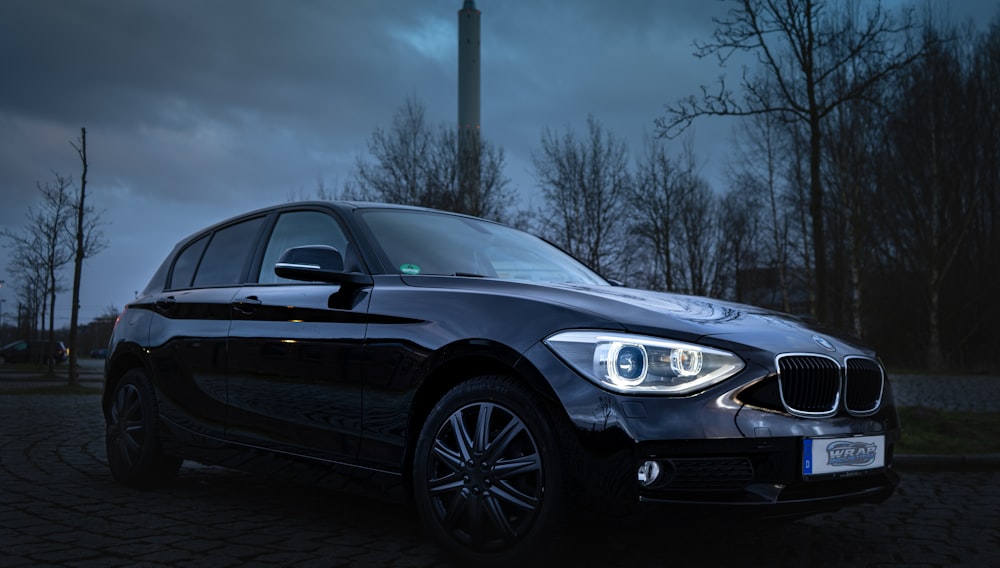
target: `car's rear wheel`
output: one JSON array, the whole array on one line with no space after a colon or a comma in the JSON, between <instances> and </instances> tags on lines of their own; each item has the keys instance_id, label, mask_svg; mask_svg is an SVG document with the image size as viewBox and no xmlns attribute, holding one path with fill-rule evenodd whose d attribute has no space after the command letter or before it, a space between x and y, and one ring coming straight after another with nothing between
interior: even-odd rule
<instances>
[{"instance_id":1,"label":"car's rear wheel","mask_svg":"<svg viewBox=\"0 0 1000 568\"><path fill-rule=\"evenodd\" d=\"M561 457L557 445L556 426L538 397L509 376L484 376L462 383L447 393L432 410L421 431L415 450L413 473L415 502L422 521L432 535L452 553L467 561L483 564L510 564L531 558L540 543L546 542L562 523L564 494Z\"/></svg>"},{"instance_id":2,"label":"car's rear wheel","mask_svg":"<svg viewBox=\"0 0 1000 568\"><path fill-rule=\"evenodd\" d=\"M154 392L144 369L137 368L129 371L122 377L115 389L106 416L106 447L108 463L114 478L121 483L136 486L148 486L163 482L176 474L181 464L180 459L162 453L158 432L158 410Z\"/></svg>"}]
</instances>

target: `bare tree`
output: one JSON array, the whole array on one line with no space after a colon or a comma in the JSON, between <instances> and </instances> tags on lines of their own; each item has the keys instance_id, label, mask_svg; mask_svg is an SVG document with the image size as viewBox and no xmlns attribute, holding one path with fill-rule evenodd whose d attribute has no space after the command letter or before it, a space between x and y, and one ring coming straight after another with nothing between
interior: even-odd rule
<instances>
[{"instance_id":1,"label":"bare tree","mask_svg":"<svg viewBox=\"0 0 1000 568\"><path fill-rule=\"evenodd\" d=\"M629 251L620 243L624 226L621 213L629 184L628 159L625 144L604 128L592 115L587 118L587 137L582 142L568 126L561 136L545 128L541 141L541 150L533 155L534 173L545 199L547 209L543 214L544 220L539 232L600 273L625 280L630 276L620 262Z\"/></svg>"},{"instance_id":2,"label":"bare tree","mask_svg":"<svg viewBox=\"0 0 1000 568\"><path fill-rule=\"evenodd\" d=\"M675 207L682 189L681 185L686 174L677 160L668 155L666 145L660 140L646 138L644 146L644 153L637 165L628 196L630 202L643 204L633 209L635 219L632 231L648 253L648 260L643 287L671 291L676 289L675 280L676 245L679 238L675 223L677 217Z\"/></svg>"},{"instance_id":3,"label":"bare tree","mask_svg":"<svg viewBox=\"0 0 1000 568\"><path fill-rule=\"evenodd\" d=\"M697 176L689 175L684 179L678 199L674 204L676 221L679 231L678 247L681 261L677 269L679 291L702 296L723 296L725 287L723 277L723 241L720 237L720 221L721 201L713 192L705 180Z\"/></svg>"},{"instance_id":4,"label":"bare tree","mask_svg":"<svg viewBox=\"0 0 1000 568\"><path fill-rule=\"evenodd\" d=\"M786 120L801 122L807 129L809 141L809 202L816 297L813 307L814 315L824 321L828 310L826 240L824 220L824 194L821 180L822 128L824 120L834 109L848 101L865 97L872 86L908 65L923 54L898 42L913 25L908 12L899 24L878 4L851 3L831 5L819 0L733 0L736 4L726 19L718 20L712 41L696 43L696 56L716 55L722 66L737 52L750 52L756 55L760 71L755 75L745 70L740 83L744 94L740 100L721 78L716 92L703 85L701 97L691 96L667 107L667 116L657 120L660 134L674 137L700 116L750 116L763 113L776 113ZM851 77L848 82L834 83L837 76Z\"/></svg>"},{"instance_id":5,"label":"bare tree","mask_svg":"<svg viewBox=\"0 0 1000 568\"><path fill-rule=\"evenodd\" d=\"M356 199L360 199L360 197L346 193L349 188L345 186L339 189L336 180L329 182L321 176L317 176L315 188L310 190L300 187L287 193L286 201L290 203L298 201L311 200L331 201L345 199L349 200Z\"/></svg>"},{"instance_id":6,"label":"bare tree","mask_svg":"<svg viewBox=\"0 0 1000 568\"><path fill-rule=\"evenodd\" d=\"M959 346L957 336L984 323L991 328L994 321L983 320L983 315L995 298L995 289L976 294L976 289L967 287L966 282L996 282L996 277L979 271L985 259L968 255L972 249L988 256L989 240L981 238L977 221L988 198L981 188L992 187L994 201L1000 186L984 172L996 172L995 164L982 163L977 134L984 128L993 128L993 137L997 136L996 125L984 125L984 117L973 107L976 97L970 95L970 58L961 53L964 42L940 42L934 30L927 29L928 44L935 46L929 56L907 74L893 104L894 112L887 125L887 161L892 169L884 176L880 193L881 209L892 212L892 223L880 225L886 238L882 256L892 262L896 273L910 276L905 282L915 287L926 318L921 327L927 334L922 338L929 368L941 368L945 362L945 344L950 343L949 351ZM965 308L963 297L976 297L979 301ZM949 326L956 330L949 339Z\"/></svg>"},{"instance_id":7,"label":"bare tree","mask_svg":"<svg viewBox=\"0 0 1000 568\"><path fill-rule=\"evenodd\" d=\"M37 262L37 248L8 238L8 246L12 249L11 260L8 270L17 277L18 318L18 332L28 339L40 337L40 331L43 327L45 308L47 275L42 265Z\"/></svg>"},{"instance_id":8,"label":"bare tree","mask_svg":"<svg viewBox=\"0 0 1000 568\"><path fill-rule=\"evenodd\" d=\"M756 303L762 300L760 291L748 285L752 282L744 275L757 273L764 263L765 247L763 241L763 209L761 201L764 194L763 187L753 183L751 178L742 178L743 183L732 186L729 192L717 199L719 213L715 219L717 226L717 263L719 267L714 287L722 297L731 297L739 302Z\"/></svg>"},{"instance_id":9,"label":"bare tree","mask_svg":"<svg viewBox=\"0 0 1000 568\"><path fill-rule=\"evenodd\" d=\"M830 115L827 138L825 168L825 184L828 188L828 199L831 212L828 224L836 236L832 248L833 260L841 279L831 278L832 283L841 287L845 292L838 295L840 302L834 314L841 314L841 321L835 321L859 337L865 336L865 275L876 261L873 228L879 222L873 215L874 201L877 190L883 126L881 107L867 100L855 100L841 106Z\"/></svg>"},{"instance_id":10,"label":"bare tree","mask_svg":"<svg viewBox=\"0 0 1000 568\"><path fill-rule=\"evenodd\" d=\"M71 250L67 245L65 229L73 214L73 201L70 192L71 180L56 173L53 183L36 184L42 199L40 208L30 207L27 214L28 223L18 232L6 229L1 234L8 239L8 245L15 249L15 266L25 269L27 276L42 287L42 294L49 301L46 310L48 321L46 339L49 345L54 344L54 315L57 292L61 291L59 269L72 260ZM46 348L45 352L49 375L54 373L54 362L50 350ZM36 268L45 276L42 280L34 280Z\"/></svg>"},{"instance_id":11,"label":"bare tree","mask_svg":"<svg viewBox=\"0 0 1000 568\"><path fill-rule=\"evenodd\" d=\"M735 217L749 212L735 208L730 211L721 210L723 203L713 193L705 180L698 175L692 142L686 142L680 156L670 157L662 140L646 139L643 158L637 164L627 196L628 217L634 220L627 241L630 250L637 249L636 254L645 256L647 261L643 284L650 288L704 295L725 296L727 289L726 281L738 271L729 261L737 260L736 256L747 251L742 242L737 250L729 246L735 242L724 239L721 233L723 218L728 235L746 235L747 224L735 221Z\"/></svg>"},{"instance_id":12,"label":"bare tree","mask_svg":"<svg viewBox=\"0 0 1000 568\"><path fill-rule=\"evenodd\" d=\"M68 379L71 386L79 383L78 356L77 341L81 282L83 264L86 259L94 256L107 246L100 229L100 216L94 212L94 208L86 203L86 194L88 167L86 140L86 128L81 128L80 138L76 144L72 144L81 161L82 171L75 198L71 206L72 211L75 215L75 222L67 223L66 232L72 236L72 245L74 268L69 345L70 349Z\"/></svg>"},{"instance_id":13,"label":"bare tree","mask_svg":"<svg viewBox=\"0 0 1000 568\"><path fill-rule=\"evenodd\" d=\"M502 219L513 199L508 180L503 173L505 160L503 152L480 140L478 193L473 196L463 195L460 180L461 165L458 150L457 130L442 126L434 131L427 123L424 106L411 96L396 113L389 129L376 128L368 144L370 159L359 156L352 182L348 183L344 191L374 200L430 207L496 219Z\"/></svg>"},{"instance_id":14,"label":"bare tree","mask_svg":"<svg viewBox=\"0 0 1000 568\"><path fill-rule=\"evenodd\" d=\"M375 162L370 162L358 156L354 180L360 190L369 197L390 202L409 204L426 204L432 180L428 180L424 158L429 155L433 137L425 121L425 108L413 98L408 98L403 106L394 115L392 125L388 130L376 128L368 144L368 151Z\"/></svg>"},{"instance_id":15,"label":"bare tree","mask_svg":"<svg viewBox=\"0 0 1000 568\"><path fill-rule=\"evenodd\" d=\"M787 125L774 114L762 113L751 117L736 128L740 141L733 163L731 175L734 191L749 194L743 198L746 207L756 207L762 234L757 244L756 266L746 266L746 287L753 288L756 295L748 297L747 301L763 303L787 312L791 311L789 273L792 231L788 203L793 201L787 195L792 184L788 181L789 156L794 156L794 152L788 152L791 134ZM737 299L741 300L751 291L742 289L743 283L738 282ZM777 288L767 294L762 288ZM748 276L757 274L761 278L752 278Z\"/></svg>"},{"instance_id":16,"label":"bare tree","mask_svg":"<svg viewBox=\"0 0 1000 568\"><path fill-rule=\"evenodd\" d=\"M1000 289L1000 107L997 103L1000 99L1000 9L989 27L974 44L973 62L969 83L971 98L968 117L973 128L970 132L973 138L972 150L977 161L972 179L978 205L971 223L972 236L964 256L967 269L963 271L963 278L957 279L960 287L955 293L963 300L959 312L973 316L956 326L958 353L970 364L985 367L983 360L992 362L994 371L999 365L990 345L996 345L994 324L1000 317L1000 303L995 301L996 290Z\"/></svg>"}]
</instances>

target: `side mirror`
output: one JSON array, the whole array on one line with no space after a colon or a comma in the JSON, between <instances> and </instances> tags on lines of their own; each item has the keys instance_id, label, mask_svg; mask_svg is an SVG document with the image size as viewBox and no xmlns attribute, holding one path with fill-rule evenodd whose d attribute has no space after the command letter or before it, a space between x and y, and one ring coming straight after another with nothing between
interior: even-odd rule
<instances>
[{"instance_id":1,"label":"side mirror","mask_svg":"<svg viewBox=\"0 0 1000 568\"><path fill-rule=\"evenodd\" d=\"M288 249L282 253L274 267L275 274L280 277L295 280L311 282L322 282L361 285L372 285L372 278L365 274L345 272L343 255L334 247L323 245L307 245Z\"/></svg>"}]
</instances>

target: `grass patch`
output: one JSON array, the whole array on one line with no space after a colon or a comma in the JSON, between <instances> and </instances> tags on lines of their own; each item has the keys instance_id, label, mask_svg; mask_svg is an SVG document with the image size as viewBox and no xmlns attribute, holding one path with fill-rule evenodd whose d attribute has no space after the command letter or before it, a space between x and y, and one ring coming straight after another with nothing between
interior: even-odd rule
<instances>
[{"instance_id":1,"label":"grass patch","mask_svg":"<svg viewBox=\"0 0 1000 568\"><path fill-rule=\"evenodd\" d=\"M949 455L1000 453L1000 437L994 434L1000 430L1000 413L943 411L920 407L903 407L898 409L902 431L902 441L895 447L898 454Z\"/></svg>"}]
</instances>

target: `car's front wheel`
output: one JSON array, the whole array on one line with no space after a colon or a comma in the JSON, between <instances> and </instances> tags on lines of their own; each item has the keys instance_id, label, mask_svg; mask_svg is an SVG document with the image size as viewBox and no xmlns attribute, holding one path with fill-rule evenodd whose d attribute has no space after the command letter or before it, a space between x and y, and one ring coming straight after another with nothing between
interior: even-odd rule
<instances>
[{"instance_id":1,"label":"car's front wheel","mask_svg":"<svg viewBox=\"0 0 1000 568\"><path fill-rule=\"evenodd\" d=\"M158 423L158 411L154 392L144 370L137 368L127 372L117 384L106 413L106 448L108 463L114 478L121 483L136 486L148 486L167 480L176 474L181 464L180 459L162 453L157 429Z\"/></svg>"},{"instance_id":2,"label":"car's front wheel","mask_svg":"<svg viewBox=\"0 0 1000 568\"><path fill-rule=\"evenodd\" d=\"M468 561L483 564L510 564L531 558L538 545L547 541L562 523L564 487L555 423L536 395L510 377L484 376L462 383L447 393L432 410L423 426L415 450L413 473L414 497L421 519L431 534L451 552Z\"/></svg>"}]
</instances>

